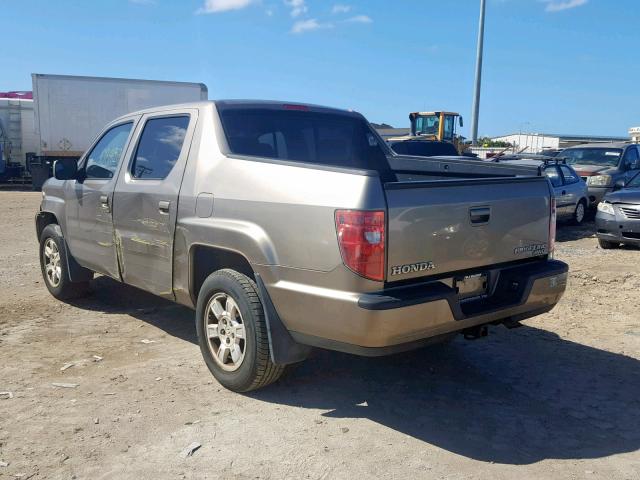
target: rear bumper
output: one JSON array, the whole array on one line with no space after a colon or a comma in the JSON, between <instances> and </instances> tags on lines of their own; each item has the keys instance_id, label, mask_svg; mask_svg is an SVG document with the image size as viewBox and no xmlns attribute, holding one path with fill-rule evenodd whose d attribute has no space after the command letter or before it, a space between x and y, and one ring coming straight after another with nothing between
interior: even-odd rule
<instances>
[{"instance_id":1,"label":"rear bumper","mask_svg":"<svg viewBox=\"0 0 640 480\"><path fill-rule=\"evenodd\" d=\"M518 321L550 310L561 298L566 288L568 265L558 261L543 261L488 271L489 287L487 295L461 303L456 291L443 280L386 289L382 291L360 294L322 289L296 288L287 282L287 292L282 291L277 283L268 288L281 318L295 341L308 345L364 355L382 355L417 347L451 333L475 326L508 320Z\"/></svg>"}]
</instances>

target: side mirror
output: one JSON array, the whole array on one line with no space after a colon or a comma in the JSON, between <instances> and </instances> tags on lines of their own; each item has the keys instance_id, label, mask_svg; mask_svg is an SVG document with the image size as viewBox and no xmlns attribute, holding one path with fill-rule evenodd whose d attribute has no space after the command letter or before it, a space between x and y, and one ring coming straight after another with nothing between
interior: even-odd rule
<instances>
[{"instance_id":1,"label":"side mirror","mask_svg":"<svg viewBox=\"0 0 640 480\"><path fill-rule=\"evenodd\" d=\"M459 126L462 128L464 125L463 118L461 115L459 118Z\"/></svg>"},{"instance_id":2,"label":"side mirror","mask_svg":"<svg viewBox=\"0 0 640 480\"><path fill-rule=\"evenodd\" d=\"M624 179L620 179L615 182L613 187L613 191L617 191L622 189L625 187L625 183Z\"/></svg>"},{"instance_id":3,"label":"side mirror","mask_svg":"<svg viewBox=\"0 0 640 480\"><path fill-rule=\"evenodd\" d=\"M78 167L77 160L73 158L64 158L57 160L54 164L54 177L59 180L69 180L76 179L78 175Z\"/></svg>"}]
</instances>

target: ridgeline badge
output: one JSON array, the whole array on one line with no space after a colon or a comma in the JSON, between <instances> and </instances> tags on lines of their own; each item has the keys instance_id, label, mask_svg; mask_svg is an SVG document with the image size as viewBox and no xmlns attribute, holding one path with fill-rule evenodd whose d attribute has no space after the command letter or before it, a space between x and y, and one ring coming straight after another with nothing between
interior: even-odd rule
<instances>
[{"instance_id":1,"label":"ridgeline badge","mask_svg":"<svg viewBox=\"0 0 640 480\"><path fill-rule=\"evenodd\" d=\"M529 245L514 248L514 254L518 255L521 254L527 254L533 256L544 255L548 253L548 248L547 244L535 244Z\"/></svg>"}]
</instances>

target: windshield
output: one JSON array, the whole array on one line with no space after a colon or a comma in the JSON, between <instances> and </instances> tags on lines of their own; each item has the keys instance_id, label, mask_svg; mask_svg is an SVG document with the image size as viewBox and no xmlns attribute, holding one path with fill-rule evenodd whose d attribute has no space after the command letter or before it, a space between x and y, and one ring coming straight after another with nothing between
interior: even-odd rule
<instances>
[{"instance_id":1,"label":"windshield","mask_svg":"<svg viewBox=\"0 0 640 480\"><path fill-rule=\"evenodd\" d=\"M389 168L386 159L385 151L379 143L378 138L371 130L366 122L360 118L348 115L303 111L248 107L221 109L220 115L231 153L242 155L312 163L334 166L381 170Z\"/></svg>"},{"instance_id":2,"label":"windshield","mask_svg":"<svg viewBox=\"0 0 640 480\"><path fill-rule=\"evenodd\" d=\"M568 164L600 165L601 166L617 166L623 149L607 148L572 148L562 152L559 156L566 158Z\"/></svg>"},{"instance_id":3,"label":"windshield","mask_svg":"<svg viewBox=\"0 0 640 480\"><path fill-rule=\"evenodd\" d=\"M416 135L433 135L437 136L439 129L439 117L435 115L428 115L424 116L419 116L416 120Z\"/></svg>"},{"instance_id":4,"label":"windshield","mask_svg":"<svg viewBox=\"0 0 640 480\"><path fill-rule=\"evenodd\" d=\"M627 183L627 187L630 188L636 188L640 187L640 174L637 174L634 178Z\"/></svg>"}]
</instances>

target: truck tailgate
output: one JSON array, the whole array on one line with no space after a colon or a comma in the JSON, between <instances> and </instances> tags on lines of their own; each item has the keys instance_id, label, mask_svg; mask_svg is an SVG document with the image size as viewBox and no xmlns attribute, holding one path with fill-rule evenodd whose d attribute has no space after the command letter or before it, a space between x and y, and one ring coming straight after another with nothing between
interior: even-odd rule
<instances>
[{"instance_id":1,"label":"truck tailgate","mask_svg":"<svg viewBox=\"0 0 640 480\"><path fill-rule=\"evenodd\" d=\"M548 250L551 194L546 177L514 177L429 181L394 182L385 184L388 207L388 228L387 281L393 281L465 270L547 254Z\"/></svg>"}]
</instances>

